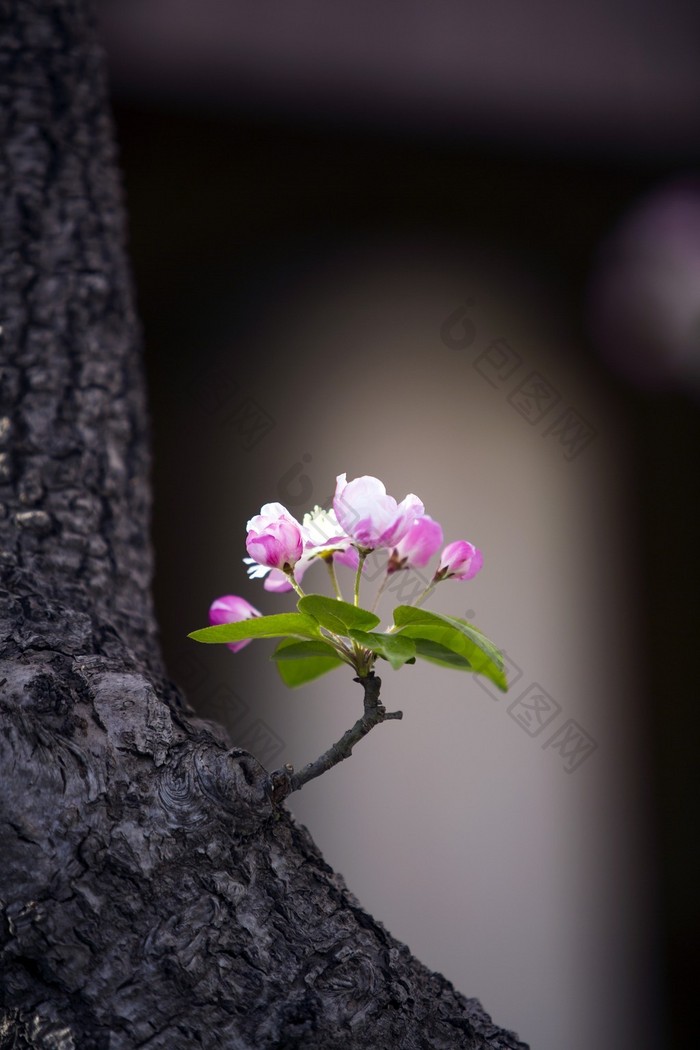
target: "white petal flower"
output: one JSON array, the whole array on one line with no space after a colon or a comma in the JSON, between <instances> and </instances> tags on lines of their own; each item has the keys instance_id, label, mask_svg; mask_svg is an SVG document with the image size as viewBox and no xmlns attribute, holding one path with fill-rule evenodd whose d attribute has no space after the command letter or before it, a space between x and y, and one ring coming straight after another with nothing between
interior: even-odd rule
<instances>
[{"instance_id":1,"label":"white petal flower","mask_svg":"<svg viewBox=\"0 0 700 1050\"><path fill-rule=\"evenodd\" d=\"M247 573L250 579L256 579L264 577L271 571L270 567L259 564L256 560L251 557L246 557L242 559L247 565Z\"/></svg>"}]
</instances>

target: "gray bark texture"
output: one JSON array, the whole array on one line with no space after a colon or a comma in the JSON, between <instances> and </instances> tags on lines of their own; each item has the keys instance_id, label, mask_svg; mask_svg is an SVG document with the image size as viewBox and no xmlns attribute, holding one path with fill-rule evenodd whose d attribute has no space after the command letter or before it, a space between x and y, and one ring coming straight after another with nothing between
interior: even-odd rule
<instances>
[{"instance_id":1,"label":"gray bark texture","mask_svg":"<svg viewBox=\"0 0 700 1050\"><path fill-rule=\"evenodd\" d=\"M270 777L255 758L227 741L221 729L193 718L161 667L150 595L148 444L138 330L124 245L124 226L101 52L96 44L91 10L83 0L17 0L0 4L0 121L2 235L2 370L0 376L0 772L0 1048L127 1050L134 1048L378 1048L524 1048L524 1044L492 1023L476 1000L462 997L444 977L430 972L364 911L271 790Z\"/></svg>"}]
</instances>

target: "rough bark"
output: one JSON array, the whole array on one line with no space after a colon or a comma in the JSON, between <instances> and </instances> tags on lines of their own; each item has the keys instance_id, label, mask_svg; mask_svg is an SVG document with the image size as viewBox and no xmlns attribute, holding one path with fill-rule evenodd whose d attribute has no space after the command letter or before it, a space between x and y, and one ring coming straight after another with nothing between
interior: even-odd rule
<instances>
[{"instance_id":1,"label":"rough bark","mask_svg":"<svg viewBox=\"0 0 700 1050\"><path fill-rule=\"evenodd\" d=\"M515 1048L525 1044L493 1025L476 1000L463 998L442 976L430 973L362 909L285 808L272 802L269 776L254 758L226 741L221 731L192 717L162 672L149 594L151 559L148 542L148 459L138 333L123 240L123 221L101 59L88 5L78 0L20 0L2 5L1 82L3 350L0 396L0 526L2 569L0 620L0 767L3 779L0 812L0 1046L88 1050L203 1046L239 1048Z\"/></svg>"}]
</instances>

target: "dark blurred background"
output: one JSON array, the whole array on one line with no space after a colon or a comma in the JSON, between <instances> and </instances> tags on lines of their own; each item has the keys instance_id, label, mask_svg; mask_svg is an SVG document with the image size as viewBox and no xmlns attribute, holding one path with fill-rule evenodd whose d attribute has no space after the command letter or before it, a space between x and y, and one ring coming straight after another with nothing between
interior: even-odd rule
<instances>
[{"instance_id":1,"label":"dark blurred background","mask_svg":"<svg viewBox=\"0 0 700 1050\"><path fill-rule=\"evenodd\" d=\"M130 247L145 338L153 421L157 605L170 672L205 715L220 718L267 766L308 760L349 724L347 703L328 713L326 680L289 697L251 645L241 654L196 649L183 636L206 621L208 603L221 593L241 593L267 613L281 607L243 572L244 523L266 501L280 499L296 514L329 499L337 472L379 474L397 498L415 490L454 538L471 538L485 550L487 565L472 590L449 591L454 613L474 618L511 656L513 688L499 708L483 691L440 682L442 709L425 714L424 692L437 690L430 674L408 680L402 738L389 729L291 804L361 901L403 941L539 1050L682 1047L694 1031L700 908L694 780L699 717L693 663L698 629L700 450L700 8L691 2L489 3L277 4L100 0L130 224ZM511 706L526 686L542 692L555 713L543 733ZM593 742L579 767L550 737L567 717Z\"/></svg>"}]
</instances>

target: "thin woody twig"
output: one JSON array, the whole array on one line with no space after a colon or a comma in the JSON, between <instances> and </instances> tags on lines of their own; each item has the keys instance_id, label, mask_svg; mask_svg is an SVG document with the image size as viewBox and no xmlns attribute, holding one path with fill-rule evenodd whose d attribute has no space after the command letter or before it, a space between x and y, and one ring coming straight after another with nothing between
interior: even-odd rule
<instances>
[{"instance_id":1,"label":"thin woody twig","mask_svg":"<svg viewBox=\"0 0 700 1050\"><path fill-rule=\"evenodd\" d=\"M356 743L369 733L374 726L386 720L403 718L402 711L387 712L385 707L379 703L381 680L373 671L366 676L354 678L364 687L364 712L354 725L335 743L325 752L298 772L294 771L292 766L286 766L270 774L271 793L273 801L280 802L291 793L300 789L306 784L350 756Z\"/></svg>"}]
</instances>

